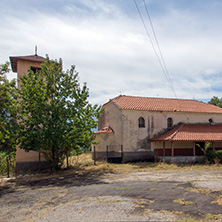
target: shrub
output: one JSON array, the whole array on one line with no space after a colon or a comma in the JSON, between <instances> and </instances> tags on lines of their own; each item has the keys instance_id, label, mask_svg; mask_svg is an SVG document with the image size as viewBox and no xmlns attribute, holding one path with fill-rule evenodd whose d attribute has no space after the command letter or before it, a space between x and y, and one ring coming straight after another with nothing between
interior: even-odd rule
<instances>
[{"instance_id":1,"label":"shrub","mask_svg":"<svg viewBox=\"0 0 222 222\"><path fill-rule=\"evenodd\" d=\"M212 149L212 151L208 151L207 154L207 158L210 163L214 163L219 161L220 164L221 162L222 164L222 150L213 151ZM214 161L217 160L218 160L218 161Z\"/></svg>"}]
</instances>

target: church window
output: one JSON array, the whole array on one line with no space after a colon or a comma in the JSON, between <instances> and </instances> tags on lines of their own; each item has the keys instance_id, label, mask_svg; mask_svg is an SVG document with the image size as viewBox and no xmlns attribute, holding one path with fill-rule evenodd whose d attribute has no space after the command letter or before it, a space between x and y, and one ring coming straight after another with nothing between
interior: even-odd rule
<instances>
[{"instance_id":1,"label":"church window","mask_svg":"<svg viewBox=\"0 0 222 222\"><path fill-rule=\"evenodd\" d=\"M143 117L140 117L138 120L138 125L141 129L141 127L145 127L145 121Z\"/></svg>"},{"instance_id":2,"label":"church window","mask_svg":"<svg viewBox=\"0 0 222 222\"><path fill-rule=\"evenodd\" d=\"M173 122L172 118L169 117L167 120L167 128L172 128L173 126Z\"/></svg>"}]
</instances>

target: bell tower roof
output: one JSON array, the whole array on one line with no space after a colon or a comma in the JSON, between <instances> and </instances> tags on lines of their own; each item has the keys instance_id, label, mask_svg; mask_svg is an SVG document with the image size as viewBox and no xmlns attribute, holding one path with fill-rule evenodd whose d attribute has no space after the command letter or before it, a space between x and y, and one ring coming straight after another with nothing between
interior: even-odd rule
<instances>
[{"instance_id":1,"label":"bell tower roof","mask_svg":"<svg viewBox=\"0 0 222 222\"><path fill-rule=\"evenodd\" d=\"M13 72L17 72L17 63L19 60L33 62L41 63L45 61L44 60L45 58L41 56L35 55L30 55L26 56L13 56L9 57L10 59L12 70Z\"/></svg>"}]
</instances>

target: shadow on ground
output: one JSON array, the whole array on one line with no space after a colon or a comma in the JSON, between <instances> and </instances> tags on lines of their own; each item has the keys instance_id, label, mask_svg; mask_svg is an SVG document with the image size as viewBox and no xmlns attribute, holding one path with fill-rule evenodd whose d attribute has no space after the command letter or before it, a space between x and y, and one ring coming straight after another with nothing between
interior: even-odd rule
<instances>
[{"instance_id":1,"label":"shadow on ground","mask_svg":"<svg viewBox=\"0 0 222 222\"><path fill-rule=\"evenodd\" d=\"M4 185L0 186L0 197L3 195L14 192L16 189L21 188L25 188L25 187L33 189L38 189L42 187L65 187L84 186L94 184L106 184L100 179L107 173L113 173L112 170L107 168L108 169L100 169L88 171L85 171L81 169L75 170L77 169L62 170L57 172L53 174L38 174L16 179L10 180L4 183Z\"/></svg>"}]
</instances>

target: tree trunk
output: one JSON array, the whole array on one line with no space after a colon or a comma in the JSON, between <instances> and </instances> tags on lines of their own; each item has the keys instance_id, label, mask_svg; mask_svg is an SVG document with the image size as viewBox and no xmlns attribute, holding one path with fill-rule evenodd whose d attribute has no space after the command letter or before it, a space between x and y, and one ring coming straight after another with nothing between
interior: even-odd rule
<instances>
[{"instance_id":1,"label":"tree trunk","mask_svg":"<svg viewBox=\"0 0 222 222\"><path fill-rule=\"evenodd\" d=\"M53 143L52 150L52 161L53 159L51 167L51 173L55 172L55 167L56 165L55 161L56 163L55 152L55 148Z\"/></svg>"},{"instance_id":2,"label":"tree trunk","mask_svg":"<svg viewBox=\"0 0 222 222\"><path fill-rule=\"evenodd\" d=\"M69 168L68 155L68 148L66 151L66 157L67 169Z\"/></svg>"},{"instance_id":3,"label":"tree trunk","mask_svg":"<svg viewBox=\"0 0 222 222\"><path fill-rule=\"evenodd\" d=\"M9 159L8 155L6 158L7 164L7 178L8 178L11 176L9 175L10 173L9 160Z\"/></svg>"}]
</instances>

